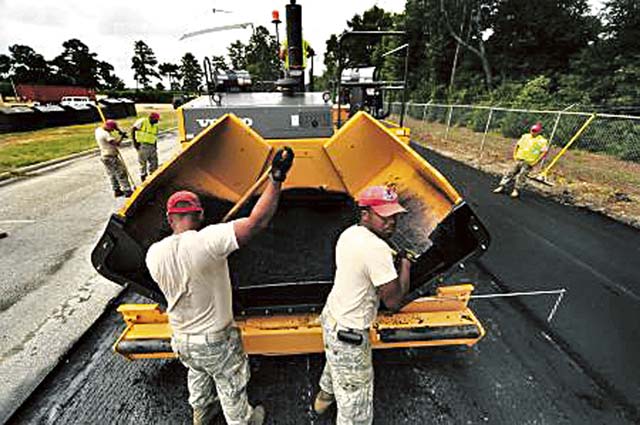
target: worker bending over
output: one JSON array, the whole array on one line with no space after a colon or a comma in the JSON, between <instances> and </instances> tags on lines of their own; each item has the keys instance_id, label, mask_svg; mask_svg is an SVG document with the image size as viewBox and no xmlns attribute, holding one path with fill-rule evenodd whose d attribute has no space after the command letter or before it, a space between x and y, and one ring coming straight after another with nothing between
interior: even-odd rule
<instances>
[{"instance_id":1,"label":"worker bending over","mask_svg":"<svg viewBox=\"0 0 640 425\"><path fill-rule=\"evenodd\" d=\"M149 174L153 173L158 167L157 141L158 131L158 123L160 118L159 114L155 112L151 112L148 117L138 119L132 127L131 134L134 146L138 153L141 181L145 180Z\"/></svg>"},{"instance_id":2,"label":"worker bending over","mask_svg":"<svg viewBox=\"0 0 640 425\"><path fill-rule=\"evenodd\" d=\"M400 253L394 265L394 252L386 241L394 232L398 215L407 211L398 203L398 196L392 189L381 186L373 186L364 190L358 200L360 215L359 223L348 228L340 235L336 247L336 272L333 286L321 315L326 362L320 381L320 390L314 402L314 410L319 414L324 413L333 402L337 402L337 424L371 424L373 420L373 381L374 377L369 329L376 317L380 299L392 310L398 309L409 288L410 274L410 261Z\"/></svg>"},{"instance_id":3,"label":"worker bending over","mask_svg":"<svg viewBox=\"0 0 640 425\"><path fill-rule=\"evenodd\" d=\"M503 176L498 186L493 192L498 193L503 192L506 186L513 182L513 188L510 195L513 199L519 197L519 190L522 186L525 178L531 169L541 161L548 151L549 145L548 141L541 135L542 129L541 123L536 123L530 129L530 133L525 134L520 138L515 147L513 153L513 157L516 162L512 168Z\"/></svg>"},{"instance_id":4,"label":"worker bending over","mask_svg":"<svg viewBox=\"0 0 640 425\"><path fill-rule=\"evenodd\" d=\"M250 375L248 359L243 349L239 330L234 324L232 310L232 293L227 258L231 253L247 244L251 238L266 228L276 211L282 184L293 162L294 152L287 147L277 151L272 161L270 181L248 217L225 223L210 225L202 228L204 213L198 196L191 192L181 191L174 193L167 202L167 219L174 234L154 244L148 250L146 261L150 273L167 299L167 311L173 334L171 342L173 351L188 369L189 402L193 409L193 424L208 424L219 411L221 405L227 424L263 424L265 413L262 405L254 408L249 405L246 390Z\"/></svg>"},{"instance_id":5,"label":"worker bending over","mask_svg":"<svg viewBox=\"0 0 640 425\"><path fill-rule=\"evenodd\" d=\"M110 179L115 198L123 196L129 197L132 193L132 188L129 181L126 165L122 161L119 152L119 147L122 141L124 133L119 128L116 122L112 120L108 120L95 130L95 138L99 148L102 162Z\"/></svg>"}]
</instances>

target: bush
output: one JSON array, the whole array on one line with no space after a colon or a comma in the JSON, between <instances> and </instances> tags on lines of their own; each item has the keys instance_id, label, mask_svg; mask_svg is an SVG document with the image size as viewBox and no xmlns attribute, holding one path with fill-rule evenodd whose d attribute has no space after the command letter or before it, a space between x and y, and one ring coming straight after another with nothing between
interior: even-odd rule
<instances>
[{"instance_id":1,"label":"bush","mask_svg":"<svg viewBox=\"0 0 640 425\"><path fill-rule=\"evenodd\" d=\"M7 82L0 82L0 95L4 97L13 97L14 95L13 87L12 87L11 83Z\"/></svg>"},{"instance_id":2,"label":"bush","mask_svg":"<svg viewBox=\"0 0 640 425\"><path fill-rule=\"evenodd\" d=\"M503 136L511 138L518 138L530 128L536 121L530 114L515 113L509 112L500 121L500 129Z\"/></svg>"},{"instance_id":3,"label":"bush","mask_svg":"<svg viewBox=\"0 0 640 425\"><path fill-rule=\"evenodd\" d=\"M448 116L448 108L443 107L429 106L427 109L426 119L431 122L435 122L436 121L441 123L445 123Z\"/></svg>"},{"instance_id":4,"label":"bush","mask_svg":"<svg viewBox=\"0 0 640 425\"><path fill-rule=\"evenodd\" d=\"M451 125L466 126L469 116L472 114L473 110L466 108L453 108L453 113L451 123Z\"/></svg>"},{"instance_id":5,"label":"bush","mask_svg":"<svg viewBox=\"0 0 640 425\"><path fill-rule=\"evenodd\" d=\"M489 110L485 109L474 109L469 115L468 113L467 119L465 125L471 129L476 132L484 132L489 113Z\"/></svg>"},{"instance_id":6,"label":"bush","mask_svg":"<svg viewBox=\"0 0 640 425\"><path fill-rule=\"evenodd\" d=\"M640 125L626 120L604 119L596 119L577 141L574 148L576 148L593 152L601 152L612 155L624 160L640 162ZM575 132L584 121L583 119L571 130Z\"/></svg>"},{"instance_id":7,"label":"bush","mask_svg":"<svg viewBox=\"0 0 640 425\"><path fill-rule=\"evenodd\" d=\"M515 106L531 109L537 106L554 105L554 99L550 92L550 88L551 80L547 77L542 75L540 76L528 81L521 89L515 99Z\"/></svg>"},{"instance_id":8,"label":"bush","mask_svg":"<svg viewBox=\"0 0 640 425\"><path fill-rule=\"evenodd\" d=\"M621 153L618 155L620 159L628 161L631 161L640 163L640 146L635 146L635 147L628 145L626 145Z\"/></svg>"},{"instance_id":9,"label":"bush","mask_svg":"<svg viewBox=\"0 0 640 425\"><path fill-rule=\"evenodd\" d=\"M539 121L543 127L542 135L549 139L555 123L556 115L546 114L540 114L520 112L504 112L496 120L496 116L495 112L493 121L497 121L502 135L506 137L517 138L523 134L529 132L531 126ZM565 117L565 121L561 121L553 139L562 144L566 143L566 140L562 141L564 134L564 130L560 127L564 124L569 130L575 124L575 120L570 120ZM570 137L576 132L568 132Z\"/></svg>"}]
</instances>

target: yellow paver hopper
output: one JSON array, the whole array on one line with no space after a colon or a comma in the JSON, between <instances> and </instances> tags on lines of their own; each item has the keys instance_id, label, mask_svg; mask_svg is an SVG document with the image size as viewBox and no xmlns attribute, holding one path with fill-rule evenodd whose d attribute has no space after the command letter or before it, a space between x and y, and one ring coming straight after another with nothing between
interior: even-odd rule
<instances>
[{"instance_id":1,"label":"yellow paver hopper","mask_svg":"<svg viewBox=\"0 0 640 425\"><path fill-rule=\"evenodd\" d=\"M233 114L222 115L185 145L183 151L164 165L138 189L122 209L112 217L92 256L92 263L101 274L120 284L129 284L137 291L150 297L160 305L120 305L127 327L115 345L116 351L130 358L172 357L169 343L171 331L161 307L165 299L146 269L144 259L148 246L169 234L164 208L167 198L175 191L185 189L198 193L204 203L206 224L217 223L254 183L268 166L273 153L279 146L288 145L295 151L296 159L287 179L278 211L269 229L229 258L233 288L234 314L241 329L247 353L268 355L295 354L323 351L318 316L331 288L334 269L334 248L338 234L358 219L354 199L366 187L372 185L395 185L402 203L411 211L400 219L393 244L419 254L412 268L411 290L403 310L394 314L383 308L370 334L375 348L418 347L440 345L474 345L484 334L484 329L467 305L473 286L468 284L435 287L451 269L488 249L488 233L457 192L439 172L396 136L395 131L361 111L329 137L305 138L265 138ZM255 201L254 197L239 213L246 215Z\"/></svg>"}]
</instances>

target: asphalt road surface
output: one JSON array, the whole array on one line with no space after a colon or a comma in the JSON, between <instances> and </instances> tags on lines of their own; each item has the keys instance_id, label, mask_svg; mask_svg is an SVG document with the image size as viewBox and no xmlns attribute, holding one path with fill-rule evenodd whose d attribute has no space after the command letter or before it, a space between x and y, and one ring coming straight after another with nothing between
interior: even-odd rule
<instances>
[{"instance_id":1,"label":"asphalt road surface","mask_svg":"<svg viewBox=\"0 0 640 425\"><path fill-rule=\"evenodd\" d=\"M615 424L638 423L639 342L636 327L638 307L638 266L631 261L638 258L639 232L592 213L559 205L526 191L520 201L489 193L494 178L425 151L419 151L451 179L482 218L493 238L491 249L483 259L450 279L451 283L467 279L477 284L477 293L486 293L566 287L569 291L551 325L544 321L554 301L549 298L472 301L472 307L487 329L487 335L478 345L462 353L445 350L396 350L375 353L374 366L376 370L375 423L500 424ZM186 370L176 361L141 361L129 362L111 352L111 345L124 326L115 310L116 303L140 300L139 296L126 292L94 325L18 411L8 423L189 423L190 417L186 388ZM313 417L310 407L322 366L322 355L287 357L252 357L251 399L265 404L270 424L330 423L330 419Z\"/></svg>"},{"instance_id":2,"label":"asphalt road surface","mask_svg":"<svg viewBox=\"0 0 640 425\"><path fill-rule=\"evenodd\" d=\"M0 186L0 230L7 232L9 236L0 240L0 353L0 424L26 398L56 364L58 360L100 315L108 301L120 292L122 288L97 275L89 261L90 252L109 215L123 202L123 198L115 200L98 155L76 159L63 165L41 170L27 178ZM159 143L160 158L165 159L177 149L174 133L161 136ZM138 176L135 150L128 147L123 149L123 155L134 178Z\"/></svg>"},{"instance_id":3,"label":"asphalt road surface","mask_svg":"<svg viewBox=\"0 0 640 425\"><path fill-rule=\"evenodd\" d=\"M497 178L492 178L476 170L419 149L458 187L488 228L493 239L490 250L481 260L506 290L517 291L565 287L568 292L549 332L553 337L590 376L638 417L640 409L640 329L637 325L640 315L640 231L587 210L562 205L526 191L519 201L491 193L491 183L497 184ZM538 298L522 301L540 322L544 322L549 307Z\"/></svg>"}]
</instances>

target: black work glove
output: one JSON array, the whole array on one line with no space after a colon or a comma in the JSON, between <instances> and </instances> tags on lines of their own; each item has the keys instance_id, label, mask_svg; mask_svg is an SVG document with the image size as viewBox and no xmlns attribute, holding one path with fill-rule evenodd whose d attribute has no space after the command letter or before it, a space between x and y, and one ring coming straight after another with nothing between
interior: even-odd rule
<instances>
[{"instance_id":1,"label":"black work glove","mask_svg":"<svg viewBox=\"0 0 640 425\"><path fill-rule=\"evenodd\" d=\"M414 252L410 250L402 248L397 251L396 256L395 258L398 265L399 265L401 259L406 259L412 263L416 263L418 255Z\"/></svg>"},{"instance_id":2,"label":"black work glove","mask_svg":"<svg viewBox=\"0 0 640 425\"><path fill-rule=\"evenodd\" d=\"M294 153L292 149L288 147L281 148L277 150L272 161L271 177L272 177L274 181L283 182L286 178L287 173L290 169L292 165L294 158Z\"/></svg>"}]
</instances>

